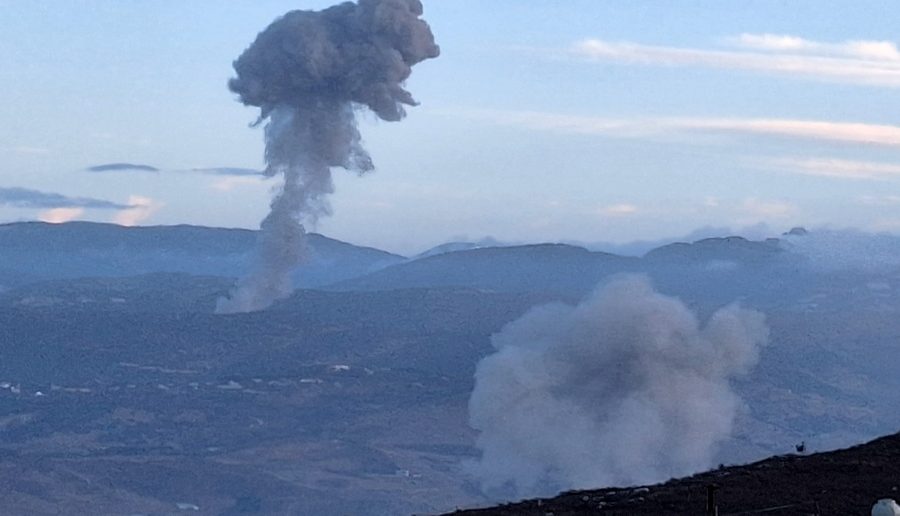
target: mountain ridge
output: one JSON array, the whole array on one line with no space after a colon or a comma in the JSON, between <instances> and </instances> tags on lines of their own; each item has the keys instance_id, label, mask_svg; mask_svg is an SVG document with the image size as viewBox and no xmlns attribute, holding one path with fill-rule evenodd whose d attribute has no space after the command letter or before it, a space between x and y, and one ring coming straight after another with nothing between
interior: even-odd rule
<instances>
[{"instance_id":1,"label":"mountain ridge","mask_svg":"<svg viewBox=\"0 0 900 516\"><path fill-rule=\"evenodd\" d=\"M53 224L38 222L0 224L0 285L8 287L35 281L90 277L131 276L162 272L234 278L244 276L253 268L257 232L253 230L185 225L126 227L108 223L76 222ZM309 287L323 285L365 274L386 266L404 261L405 257L370 247L358 246L311 232L308 236L309 253L307 261L295 272L294 279L296 287Z\"/></svg>"}]
</instances>

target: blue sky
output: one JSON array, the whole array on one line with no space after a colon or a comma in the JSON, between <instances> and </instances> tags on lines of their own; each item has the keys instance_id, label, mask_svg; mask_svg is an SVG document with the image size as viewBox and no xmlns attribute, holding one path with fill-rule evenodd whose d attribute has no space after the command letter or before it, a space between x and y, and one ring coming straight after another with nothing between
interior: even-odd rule
<instances>
[{"instance_id":1,"label":"blue sky","mask_svg":"<svg viewBox=\"0 0 900 516\"><path fill-rule=\"evenodd\" d=\"M740 228L763 223L774 233L795 225L845 227L900 233L900 93L899 4L895 2L761 1L671 1L425 0L425 11L444 55L417 66L408 86L420 103L401 124L378 122L372 114L360 114L362 134L378 170L363 178L337 169L333 216L322 220L318 231L345 240L409 254L449 239L490 236L509 241L624 241L682 235L704 226ZM251 176L194 171L216 167L261 168L262 131L248 127L257 113L238 104L225 86L233 60L273 18L293 8L325 8L330 2L260 0L223 2L75 0L65 2L0 0L0 77L5 95L0 127L0 221L85 219L135 224L194 224L255 228L266 212L272 183ZM91 172L84 169L109 162L151 165L159 171L136 169Z\"/></svg>"}]
</instances>

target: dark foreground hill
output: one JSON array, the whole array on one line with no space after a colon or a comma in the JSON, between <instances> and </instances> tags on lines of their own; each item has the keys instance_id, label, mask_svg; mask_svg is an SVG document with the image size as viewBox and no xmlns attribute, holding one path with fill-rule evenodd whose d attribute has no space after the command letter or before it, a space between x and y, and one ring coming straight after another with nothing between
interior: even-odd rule
<instances>
[{"instance_id":1,"label":"dark foreground hill","mask_svg":"<svg viewBox=\"0 0 900 516\"><path fill-rule=\"evenodd\" d=\"M790 515L869 515L874 502L882 498L900 498L900 434L895 434L858 446L842 450L805 456L799 455L778 456L747 465L724 468L652 486L620 489L616 488L569 492L550 499L533 500L491 508L456 512L452 514L476 516L549 515L559 516L588 514L615 515L694 515L705 514L708 486L715 486L720 516L743 514Z\"/></svg>"}]
</instances>

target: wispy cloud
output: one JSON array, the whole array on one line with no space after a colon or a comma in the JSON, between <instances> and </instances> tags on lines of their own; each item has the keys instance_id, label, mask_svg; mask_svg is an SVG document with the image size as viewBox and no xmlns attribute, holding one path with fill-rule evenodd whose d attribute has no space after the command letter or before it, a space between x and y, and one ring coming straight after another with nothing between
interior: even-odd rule
<instances>
[{"instance_id":1,"label":"wispy cloud","mask_svg":"<svg viewBox=\"0 0 900 516\"><path fill-rule=\"evenodd\" d=\"M751 220L762 219L780 219L788 217L794 214L798 211L798 207L794 204L790 202L781 200L765 200L752 197L744 200L741 206L741 211L754 218Z\"/></svg>"},{"instance_id":2,"label":"wispy cloud","mask_svg":"<svg viewBox=\"0 0 900 516\"><path fill-rule=\"evenodd\" d=\"M62 208L55 208L43 211L37 216L40 221L54 224L58 224L68 222L77 219L83 215L85 211L84 208L76 207L64 207Z\"/></svg>"},{"instance_id":3,"label":"wispy cloud","mask_svg":"<svg viewBox=\"0 0 900 516\"><path fill-rule=\"evenodd\" d=\"M860 204L868 206L893 206L900 205L900 195L882 195L878 196L870 195L865 195L857 198L856 201Z\"/></svg>"},{"instance_id":4,"label":"wispy cloud","mask_svg":"<svg viewBox=\"0 0 900 516\"><path fill-rule=\"evenodd\" d=\"M194 168L190 171L201 173L214 175L227 176L246 177L261 176L263 172L256 169L236 167L211 167L209 168Z\"/></svg>"},{"instance_id":5,"label":"wispy cloud","mask_svg":"<svg viewBox=\"0 0 900 516\"><path fill-rule=\"evenodd\" d=\"M900 61L900 50L894 42L870 40L850 40L838 43L821 42L790 35L744 33L735 38L729 38L730 42L738 47L769 52L818 55L823 56L842 56L866 60L889 61Z\"/></svg>"},{"instance_id":6,"label":"wispy cloud","mask_svg":"<svg viewBox=\"0 0 900 516\"><path fill-rule=\"evenodd\" d=\"M633 215L639 212L639 209L636 205L628 203L619 203L606 206L602 206L597 210L600 215L608 217L623 217Z\"/></svg>"},{"instance_id":7,"label":"wispy cloud","mask_svg":"<svg viewBox=\"0 0 900 516\"><path fill-rule=\"evenodd\" d=\"M130 208L131 206L89 197L72 197L57 193L46 192L16 187L0 188L0 205L4 205L22 208L43 209L66 208L102 209L120 210Z\"/></svg>"},{"instance_id":8,"label":"wispy cloud","mask_svg":"<svg viewBox=\"0 0 900 516\"><path fill-rule=\"evenodd\" d=\"M264 175L263 171L250 168L222 166L224 167L201 167L188 169L172 170L167 171L176 171L227 177L260 177ZM155 173L163 170L153 165L136 163L122 162L116 163L108 163L95 165L87 167L83 170L90 172L148 172Z\"/></svg>"},{"instance_id":9,"label":"wispy cloud","mask_svg":"<svg viewBox=\"0 0 900 516\"><path fill-rule=\"evenodd\" d=\"M262 183L264 181L265 177L261 175L255 176L228 176L219 178L212 182L211 187L215 190L222 192L229 192L240 186L247 185L254 185Z\"/></svg>"},{"instance_id":10,"label":"wispy cloud","mask_svg":"<svg viewBox=\"0 0 900 516\"><path fill-rule=\"evenodd\" d=\"M0 188L0 204L20 208L43 210L38 215L39 220L54 223L62 223L81 217L89 209L115 210L114 220L117 224L128 226L135 225L147 219L160 209L164 204L159 201L146 197L135 195L130 196L127 204L117 203L100 199L85 197L72 197L57 193L44 192L23 188L14 187L10 188Z\"/></svg>"},{"instance_id":11,"label":"wispy cloud","mask_svg":"<svg viewBox=\"0 0 900 516\"><path fill-rule=\"evenodd\" d=\"M0 147L0 150L17 154L26 155L44 155L50 153L50 149L45 147L22 145L11 147Z\"/></svg>"},{"instance_id":12,"label":"wispy cloud","mask_svg":"<svg viewBox=\"0 0 900 516\"><path fill-rule=\"evenodd\" d=\"M86 171L93 172L159 172L158 168L150 165L129 163L109 163L105 164L102 164L90 166L85 168Z\"/></svg>"},{"instance_id":13,"label":"wispy cloud","mask_svg":"<svg viewBox=\"0 0 900 516\"><path fill-rule=\"evenodd\" d=\"M762 161L763 165L808 175L846 179L867 180L880 180L900 178L900 164L880 162L849 160L830 158L776 158Z\"/></svg>"},{"instance_id":14,"label":"wispy cloud","mask_svg":"<svg viewBox=\"0 0 900 516\"><path fill-rule=\"evenodd\" d=\"M113 219L115 223L124 226L134 226L146 220L164 206L164 203L148 197L134 195L129 196L129 207L118 212Z\"/></svg>"},{"instance_id":15,"label":"wispy cloud","mask_svg":"<svg viewBox=\"0 0 900 516\"><path fill-rule=\"evenodd\" d=\"M900 87L900 53L893 43L878 41L851 41L833 44L816 42L794 36L744 34L730 40L743 48L755 50L718 50L650 45L628 42L613 42L596 39L587 39L574 44L569 51L570 55L590 60L643 65L672 66L690 66L739 70L885 87Z\"/></svg>"},{"instance_id":16,"label":"wispy cloud","mask_svg":"<svg viewBox=\"0 0 900 516\"><path fill-rule=\"evenodd\" d=\"M233 190L237 187L245 185L253 185L261 183L266 177L263 171L257 169L238 167L211 167L207 168L194 168L190 171L219 177L210 185L212 189L222 192L228 192Z\"/></svg>"},{"instance_id":17,"label":"wispy cloud","mask_svg":"<svg viewBox=\"0 0 900 516\"><path fill-rule=\"evenodd\" d=\"M446 114L487 121L496 124L553 132L582 134L591 134L632 138L650 137L655 135L690 132L697 133L742 133L859 144L866 144L895 147L900 147L900 126L862 123L768 118L722 118L674 117L619 119L525 111L461 110Z\"/></svg>"}]
</instances>

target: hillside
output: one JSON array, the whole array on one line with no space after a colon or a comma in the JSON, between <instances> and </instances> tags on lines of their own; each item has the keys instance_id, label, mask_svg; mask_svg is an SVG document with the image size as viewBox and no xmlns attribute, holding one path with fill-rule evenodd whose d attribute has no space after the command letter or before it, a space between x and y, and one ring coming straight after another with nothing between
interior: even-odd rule
<instances>
[{"instance_id":1,"label":"hillside","mask_svg":"<svg viewBox=\"0 0 900 516\"><path fill-rule=\"evenodd\" d=\"M847 516L855 515L868 516L873 504L880 498L900 498L900 433L844 450L808 455L788 455L774 457L747 465L727 467L658 485L568 492L553 498L527 501L490 508L458 511L450 514L474 516L561 516L594 514L619 516L704 514L708 485L717 486L717 499L720 516L744 514Z\"/></svg>"},{"instance_id":2,"label":"hillside","mask_svg":"<svg viewBox=\"0 0 900 516\"><path fill-rule=\"evenodd\" d=\"M178 289L156 278L133 282L134 293L111 307L100 303L0 306L0 485L4 486L0 514L58 515L61 506L70 514L173 514L181 507L197 506L201 514L328 514L379 515L433 512L452 507L448 500L481 504L487 500L464 481L458 461L474 454L464 412L476 361L490 350L489 335L545 298L529 294L488 293L461 289L428 289L363 293L301 291L266 312L222 316L158 306L141 300L140 291L161 286L163 292ZM175 292L149 300L159 303L181 302Z\"/></svg>"},{"instance_id":3,"label":"hillside","mask_svg":"<svg viewBox=\"0 0 900 516\"><path fill-rule=\"evenodd\" d=\"M750 241L741 237L719 237L703 239L692 243L681 242L665 245L647 252L644 256L645 261L673 264L678 263L696 263L723 262L727 263L756 264L770 262L773 258L786 253L780 246L778 239L770 239L763 241Z\"/></svg>"},{"instance_id":4,"label":"hillside","mask_svg":"<svg viewBox=\"0 0 900 516\"><path fill-rule=\"evenodd\" d=\"M110 224L83 222L52 224L37 222L24 222L0 225L0 287L12 287L36 281L91 277L119 277L163 272L234 278L244 275L252 265L257 232L249 230L186 226L126 227ZM309 259L296 273L295 282L298 287L308 287L328 284L366 274L386 266L404 261L403 257L375 249L357 246L315 234L309 234Z\"/></svg>"},{"instance_id":5,"label":"hillside","mask_svg":"<svg viewBox=\"0 0 900 516\"><path fill-rule=\"evenodd\" d=\"M89 311L166 312L200 312L213 313L217 299L227 293L233 282L227 278L176 273L155 272L136 276L59 279L38 281L0 291L0 308L40 308L48 310L63 310L79 312Z\"/></svg>"},{"instance_id":6,"label":"hillside","mask_svg":"<svg viewBox=\"0 0 900 516\"><path fill-rule=\"evenodd\" d=\"M189 227L127 228L105 225L0 225L7 236L0 254L15 281L0 292L0 481L8 487L0 513L52 514L62 502L87 512L168 514L176 503L194 504L211 514L386 514L431 513L490 502L464 465L479 454L467 409L476 364L492 351L491 336L533 307L553 300L573 304L613 274L634 272L648 275L660 292L680 298L701 319L734 300L765 313L772 337L752 372L732 385L745 405L711 465L743 463L793 450L794 444L806 440L810 451L832 450L900 429L900 378L893 372L900 355L900 276L892 269L819 269L776 242L725 238L667 246L640 258L626 258L564 245L535 245L461 250L412 260L312 235L321 255L331 251L334 261L322 261L320 278L342 277L336 284L301 290L263 312L222 316L212 314L215 299L227 291L233 279L214 273L253 246L253 232Z\"/></svg>"},{"instance_id":7,"label":"hillside","mask_svg":"<svg viewBox=\"0 0 900 516\"><path fill-rule=\"evenodd\" d=\"M338 290L386 290L398 288L439 287L463 287L502 291L540 291L579 296L591 290L596 283L608 275L637 269L637 259L590 251L579 247L560 244L540 244L535 245L470 249L434 255L389 267L364 276L336 284L329 287Z\"/></svg>"}]
</instances>

